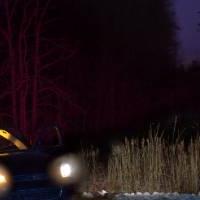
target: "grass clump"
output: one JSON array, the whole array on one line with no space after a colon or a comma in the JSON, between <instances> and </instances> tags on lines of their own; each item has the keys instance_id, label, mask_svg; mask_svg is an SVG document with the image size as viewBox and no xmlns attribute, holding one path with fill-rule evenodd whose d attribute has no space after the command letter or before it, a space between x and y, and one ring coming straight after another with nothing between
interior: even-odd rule
<instances>
[{"instance_id":1,"label":"grass clump","mask_svg":"<svg viewBox=\"0 0 200 200\"><path fill-rule=\"evenodd\" d=\"M88 188L89 191L95 191L104 189L111 192L133 192L137 191L144 192L151 192L155 191L160 192L170 192L193 193L198 193L200 188L200 137L197 136L186 143L181 139L171 143L165 140L157 127L156 129L150 129L149 137L140 139L125 139L125 141L118 145L114 145L106 167L102 168L97 165L96 158L92 159L88 167L90 171L90 179L88 183L89 187ZM101 180L103 184L100 184Z\"/></svg>"}]
</instances>

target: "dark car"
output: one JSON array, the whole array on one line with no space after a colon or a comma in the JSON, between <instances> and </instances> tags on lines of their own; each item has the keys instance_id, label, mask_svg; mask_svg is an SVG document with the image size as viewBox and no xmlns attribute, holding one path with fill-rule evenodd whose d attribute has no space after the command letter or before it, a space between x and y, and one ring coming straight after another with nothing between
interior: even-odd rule
<instances>
[{"instance_id":1,"label":"dark car","mask_svg":"<svg viewBox=\"0 0 200 200\"><path fill-rule=\"evenodd\" d=\"M74 191L74 186L79 182L81 175L81 167L80 163L78 159L71 155L59 155L63 153L60 149L61 149L61 138L58 133L57 137L59 144L57 145L42 145L38 143L42 142L39 139L37 145L28 146L17 137L8 132L4 130L0 130L0 199L11 200L11 199L20 200L55 200L70 199L70 198ZM54 143L56 140L54 138Z\"/></svg>"}]
</instances>

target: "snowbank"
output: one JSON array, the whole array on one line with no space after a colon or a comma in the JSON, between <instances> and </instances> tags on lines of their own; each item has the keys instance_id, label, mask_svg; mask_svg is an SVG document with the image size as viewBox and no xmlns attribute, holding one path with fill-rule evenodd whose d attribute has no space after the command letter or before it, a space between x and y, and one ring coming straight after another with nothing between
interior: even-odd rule
<instances>
[{"instance_id":1,"label":"snowbank","mask_svg":"<svg viewBox=\"0 0 200 200\"><path fill-rule=\"evenodd\" d=\"M111 197L111 199L118 200L200 200L200 193L198 194L180 194L176 192L174 193L160 193L156 192L152 193L145 192L145 193L138 192L134 193L124 193L112 194L107 192L103 190L103 191L95 193L89 193L85 192L83 193L83 197L90 199L94 198L97 196L104 196Z\"/></svg>"}]
</instances>

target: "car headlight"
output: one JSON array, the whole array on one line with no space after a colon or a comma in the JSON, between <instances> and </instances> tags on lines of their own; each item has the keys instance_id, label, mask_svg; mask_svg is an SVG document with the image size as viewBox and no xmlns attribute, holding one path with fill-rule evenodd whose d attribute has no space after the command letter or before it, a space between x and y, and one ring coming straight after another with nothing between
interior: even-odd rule
<instances>
[{"instance_id":1,"label":"car headlight","mask_svg":"<svg viewBox=\"0 0 200 200\"><path fill-rule=\"evenodd\" d=\"M0 196L5 194L10 189L11 185L11 176L9 172L8 171L4 166L0 165Z\"/></svg>"},{"instance_id":2,"label":"car headlight","mask_svg":"<svg viewBox=\"0 0 200 200\"><path fill-rule=\"evenodd\" d=\"M62 163L60 166L60 173L62 177L62 178L66 178L71 176L72 174L72 168L70 164L66 163Z\"/></svg>"},{"instance_id":3,"label":"car headlight","mask_svg":"<svg viewBox=\"0 0 200 200\"><path fill-rule=\"evenodd\" d=\"M0 185L6 184L7 183L7 179L5 175L1 174L0 175Z\"/></svg>"},{"instance_id":4,"label":"car headlight","mask_svg":"<svg viewBox=\"0 0 200 200\"><path fill-rule=\"evenodd\" d=\"M58 158L53 161L49 167L49 174L50 176L53 180L55 182L58 184L66 185L69 184L77 183L81 181L81 177L82 177L84 173L84 169L82 163L78 157L71 155L67 155L69 156L63 156Z\"/></svg>"}]
</instances>

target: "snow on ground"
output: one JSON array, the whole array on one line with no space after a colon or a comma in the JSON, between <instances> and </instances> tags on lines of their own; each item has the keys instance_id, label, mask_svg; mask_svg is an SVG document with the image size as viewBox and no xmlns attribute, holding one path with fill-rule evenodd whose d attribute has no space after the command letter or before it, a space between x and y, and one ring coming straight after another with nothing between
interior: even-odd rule
<instances>
[{"instance_id":1,"label":"snow on ground","mask_svg":"<svg viewBox=\"0 0 200 200\"><path fill-rule=\"evenodd\" d=\"M143 193L130 194L127 193L123 194L116 195L115 199L118 200L200 200L200 196L199 195L187 194L169 193L170 194L162 193L152 193L154 194L145 193L141 194Z\"/></svg>"},{"instance_id":2,"label":"snow on ground","mask_svg":"<svg viewBox=\"0 0 200 200\"><path fill-rule=\"evenodd\" d=\"M115 194L107 193L107 192L103 190L103 191L95 193L90 193L84 192L82 196L85 198L90 199L94 199L98 196L101 196L106 198L104 199L122 200L200 200L200 193L198 194L181 194L174 192L176 193L161 193L155 192L151 194L147 192L143 193L138 192L136 193L121 193Z\"/></svg>"}]
</instances>

